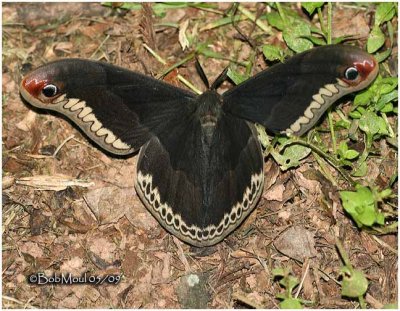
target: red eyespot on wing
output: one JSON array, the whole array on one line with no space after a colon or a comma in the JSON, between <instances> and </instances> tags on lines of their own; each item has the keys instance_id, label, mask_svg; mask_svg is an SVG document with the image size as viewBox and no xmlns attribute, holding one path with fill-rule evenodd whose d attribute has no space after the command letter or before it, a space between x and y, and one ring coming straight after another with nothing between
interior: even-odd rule
<instances>
[{"instance_id":1,"label":"red eyespot on wing","mask_svg":"<svg viewBox=\"0 0 400 311\"><path fill-rule=\"evenodd\" d=\"M353 62L351 67L355 68L357 70L358 76L356 79L350 80L345 78L341 79L358 90L363 88L370 84L374 80L378 73L379 67L377 62L374 57L367 54L367 56L364 56Z\"/></svg>"},{"instance_id":2,"label":"red eyespot on wing","mask_svg":"<svg viewBox=\"0 0 400 311\"><path fill-rule=\"evenodd\" d=\"M356 62L355 61L354 66L358 71L361 77L362 82L363 81L367 79L370 75L372 73L378 70L378 65L375 59L373 58L370 59L367 59L362 62Z\"/></svg>"},{"instance_id":3,"label":"red eyespot on wing","mask_svg":"<svg viewBox=\"0 0 400 311\"><path fill-rule=\"evenodd\" d=\"M29 76L25 78L24 79L21 84L24 89L32 96L35 98L38 98L41 93L43 88L48 84L48 81L46 80L40 80L34 77L29 77Z\"/></svg>"}]
</instances>

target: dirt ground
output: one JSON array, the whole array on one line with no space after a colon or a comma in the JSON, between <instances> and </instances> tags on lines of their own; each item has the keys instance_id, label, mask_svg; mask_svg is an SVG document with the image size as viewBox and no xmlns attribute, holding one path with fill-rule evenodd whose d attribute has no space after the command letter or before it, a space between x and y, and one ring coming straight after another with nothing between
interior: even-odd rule
<instances>
[{"instance_id":1,"label":"dirt ground","mask_svg":"<svg viewBox=\"0 0 400 311\"><path fill-rule=\"evenodd\" d=\"M279 30L267 35L248 21L238 23L241 34L230 24L218 28L207 29L231 4L220 3L214 8L169 8L152 19L147 10L124 10L106 7L99 4L61 3L33 4L3 3L3 78L2 137L3 141L2 278L2 307L7 308L187 308L193 307L214 308L278 308L277 294L285 292L271 273L273 268L286 267L302 282L294 291L308 308L359 308L358 300L341 297L340 270L343 264L335 246L335 237L341 241L353 266L362 271L370 282L365 299L369 308L378 308L397 300L397 234L375 235L359 230L343 210L337 190L347 186L332 168L339 185L335 186L318 177L319 164L311 154L298 168L282 171L270 156L266 158L265 171L266 181L264 193L256 209L239 228L216 246L205 248L190 247L167 233L149 213L136 195L134 188L136 157L116 158L105 154L90 142L75 126L58 115L40 111L24 103L19 96L18 85L23 75L37 66L62 57L76 57L102 60L155 76L190 53L182 50L177 25L190 21L187 32L199 37L199 42L210 42L211 51L226 55L226 59L198 56L209 79L213 81L234 57L240 63L253 55L253 49L242 37L250 34L256 44L270 43L283 46L282 35ZM333 36L363 34L356 44L365 46L374 6L333 5ZM386 157L371 158L369 178L384 188L397 169L397 152L383 140L377 146ZM64 273L102 277L113 276L104 284L40 285L29 283L29 277L38 273L49 275ZM198 88L205 90L192 59L165 77L168 82L184 87L177 79L177 73L187 78ZM43 190L19 183L24 177L47 176L54 188ZM268 67L261 53L256 59L252 74ZM169 63L165 67L143 47L143 42ZM248 3L244 6L254 12L268 9L265 5ZM73 186L64 187L66 178L73 181ZM232 86L226 81L220 91ZM297 5L293 3L293 10L302 12ZM392 190L397 194L397 180ZM60 147L56 157L50 156Z\"/></svg>"}]
</instances>

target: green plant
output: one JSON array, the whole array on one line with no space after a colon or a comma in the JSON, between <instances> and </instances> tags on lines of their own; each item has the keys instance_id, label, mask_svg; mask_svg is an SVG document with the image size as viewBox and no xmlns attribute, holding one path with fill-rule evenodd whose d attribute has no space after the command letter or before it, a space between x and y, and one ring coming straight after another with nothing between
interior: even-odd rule
<instances>
[{"instance_id":1,"label":"green plant","mask_svg":"<svg viewBox=\"0 0 400 311\"><path fill-rule=\"evenodd\" d=\"M385 221L385 217L383 213L379 211L378 207L378 203L382 201L391 195L392 191L389 189L384 190L380 192L375 189L371 190L370 188L359 185L356 186L356 191L340 191L340 197L342 201L343 207L356 223L359 228L361 228L365 226L370 227L376 224L380 225L384 225Z\"/></svg>"},{"instance_id":2,"label":"green plant","mask_svg":"<svg viewBox=\"0 0 400 311\"><path fill-rule=\"evenodd\" d=\"M341 287L341 295L351 298L358 298L361 308L365 309L366 305L363 296L366 292L368 287L368 282L364 274L361 270L354 269L348 257L348 256L339 240L336 240L336 246L343 261L345 265L341 268L340 273L342 278Z\"/></svg>"},{"instance_id":3,"label":"green plant","mask_svg":"<svg viewBox=\"0 0 400 311\"><path fill-rule=\"evenodd\" d=\"M284 267L286 268L276 268L272 270L273 276L279 279L279 284L286 289L285 290L284 293L278 294L277 298L282 300L279 305L281 309L302 309L303 307L299 299L293 297L292 293L294 288L299 284L299 280L294 276L293 276L290 268Z\"/></svg>"}]
</instances>

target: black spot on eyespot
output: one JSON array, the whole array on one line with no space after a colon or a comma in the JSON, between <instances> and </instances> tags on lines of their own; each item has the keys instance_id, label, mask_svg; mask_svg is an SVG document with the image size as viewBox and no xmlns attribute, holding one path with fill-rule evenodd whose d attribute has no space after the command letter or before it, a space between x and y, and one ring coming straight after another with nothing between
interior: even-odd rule
<instances>
[{"instance_id":1,"label":"black spot on eyespot","mask_svg":"<svg viewBox=\"0 0 400 311\"><path fill-rule=\"evenodd\" d=\"M146 195L149 195L150 193L150 184L147 184L145 190Z\"/></svg>"},{"instance_id":2,"label":"black spot on eyespot","mask_svg":"<svg viewBox=\"0 0 400 311\"><path fill-rule=\"evenodd\" d=\"M161 206L160 205L159 201L155 201L154 204L155 209L156 209L159 210L157 209Z\"/></svg>"},{"instance_id":3,"label":"black spot on eyespot","mask_svg":"<svg viewBox=\"0 0 400 311\"><path fill-rule=\"evenodd\" d=\"M143 179L141 185L142 185L142 189L145 189L147 184L146 180Z\"/></svg>"},{"instance_id":4,"label":"black spot on eyespot","mask_svg":"<svg viewBox=\"0 0 400 311\"><path fill-rule=\"evenodd\" d=\"M56 86L52 84L47 84L42 90L42 94L46 97L50 98L56 96L58 94L58 90L57 86Z\"/></svg>"},{"instance_id":5,"label":"black spot on eyespot","mask_svg":"<svg viewBox=\"0 0 400 311\"><path fill-rule=\"evenodd\" d=\"M167 222L170 222L168 223L172 222L173 217L171 213L168 213L166 218Z\"/></svg>"},{"instance_id":6,"label":"black spot on eyespot","mask_svg":"<svg viewBox=\"0 0 400 311\"><path fill-rule=\"evenodd\" d=\"M175 226L178 227L179 227L180 223L180 222L178 218L175 218L174 221Z\"/></svg>"},{"instance_id":7,"label":"black spot on eyespot","mask_svg":"<svg viewBox=\"0 0 400 311\"><path fill-rule=\"evenodd\" d=\"M188 229L186 225L182 225L181 227L181 231L184 233L187 233L188 231Z\"/></svg>"},{"instance_id":8,"label":"black spot on eyespot","mask_svg":"<svg viewBox=\"0 0 400 311\"><path fill-rule=\"evenodd\" d=\"M253 201L253 193L250 193L249 196L249 200L250 202Z\"/></svg>"},{"instance_id":9,"label":"black spot on eyespot","mask_svg":"<svg viewBox=\"0 0 400 311\"><path fill-rule=\"evenodd\" d=\"M213 236L216 230L217 229L211 229L210 231L210 235Z\"/></svg>"},{"instance_id":10,"label":"black spot on eyespot","mask_svg":"<svg viewBox=\"0 0 400 311\"><path fill-rule=\"evenodd\" d=\"M154 193L151 193L150 197L150 201L154 201L155 197Z\"/></svg>"},{"instance_id":11,"label":"black spot on eyespot","mask_svg":"<svg viewBox=\"0 0 400 311\"><path fill-rule=\"evenodd\" d=\"M223 229L223 225L222 224L218 226L217 231L218 234L221 234Z\"/></svg>"},{"instance_id":12,"label":"black spot on eyespot","mask_svg":"<svg viewBox=\"0 0 400 311\"><path fill-rule=\"evenodd\" d=\"M190 229L189 232L191 235L192 236L194 236L195 238L196 234L196 230L194 229Z\"/></svg>"},{"instance_id":13,"label":"black spot on eyespot","mask_svg":"<svg viewBox=\"0 0 400 311\"><path fill-rule=\"evenodd\" d=\"M162 208L161 211L162 218L163 217L167 216L166 215L166 208Z\"/></svg>"},{"instance_id":14,"label":"black spot on eyespot","mask_svg":"<svg viewBox=\"0 0 400 311\"><path fill-rule=\"evenodd\" d=\"M249 202L246 198L243 203L244 208L247 209L248 207Z\"/></svg>"},{"instance_id":15,"label":"black spot on eyespot","mask_svg":"<svg viewBox=\"0 0 400 311\"><path fill-rule=\"evenodd\" d=\"M359 75L359 74L358 70L354 67L351 67L347 68L344 74L344 76L347 80L351 80L352 81L357 79Z\"/></svg>"},{"instance_id":16,"label":"black spot on eyespot","mask_svg":"<svg viewBox=\"0 0 400 311\"><path fill-rule=\"evenodd\" d=\"M209 235L209 231L208 230L204 230L203 233L203 237L207 237Z\"/></svg>"},{"instance_id":17,"label":"black spot on eyespot","mask_svg":"<svg viewBox=\"0 0 400 311\"><path fill-rule=\"evenodd\" d=\"M237 218L240 218L242 214L242 209L243 208L239 207L236 212Z\"/></svg>"},{"instance_id":18,"label":"black spot on eyespot","mask_svg":"<svg viewBox=\"0 0 400 311\"><path fill-rule=\"evenodd\" d=\"M231 221L234 222L236 219L236 213L232 213L230 216Z\"/></svg>"},{"instance_id":19,"label":"black spot on eyespot","mask_svg":"<svg viewBox=\"0 0 400 311\"><path fill-rule=\"evenodd\" d=\"M197 231L197 237L201 239L202 237L202 233L199 229L199 231Z\"/></svg>"}]
</instances>

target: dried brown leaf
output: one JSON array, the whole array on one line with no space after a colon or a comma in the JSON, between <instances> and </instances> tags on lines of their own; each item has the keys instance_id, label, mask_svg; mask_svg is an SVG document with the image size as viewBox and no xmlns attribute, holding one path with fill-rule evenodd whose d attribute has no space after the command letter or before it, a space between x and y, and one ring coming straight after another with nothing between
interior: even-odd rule
<instances>
[{"instance_id":1,"label":"dried brown leaf","mask_svg":"<svg viewBox=\"0 0 400 311\"><path fill-rule=\"evenodd\" d=\"M123 189L113 186L90 190L85 196L87 204L97 219L100 224L105 224L117 222L120 218L124 216L127 211L132 207L134 198L134 194L133 189Z\"/></svg>"},{"instance_id":2,"label":"dried brown leaf","mask_svg":"<svg viewBox=\"0 0 400 311\"><path fill-rule=\"evenodd\" d=\"M303 262L306 258L310 258L316 256L317 254L315 247L314 237L313 233L300 226L295 226L290 228L284 232L275 240L274 245L278 251L289 257Z\"/></svg>"}]
</instances>

